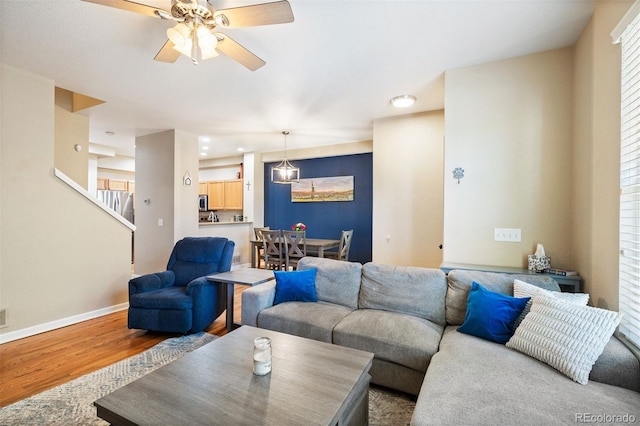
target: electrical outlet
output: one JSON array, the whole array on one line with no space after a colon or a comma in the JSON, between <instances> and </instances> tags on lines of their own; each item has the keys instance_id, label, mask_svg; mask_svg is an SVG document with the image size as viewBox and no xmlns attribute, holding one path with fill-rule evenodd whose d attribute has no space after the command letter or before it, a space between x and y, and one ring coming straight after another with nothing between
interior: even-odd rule
<instances>
[{"instance_id":1,"label":"electrical outlet","mask_svg":"<svg viewBox=\"0 0 640 426\"><path fill-rule=\"evenodd\" d=\"M521 229L505 228L494 228L494 241L509 242L521 242Z\"/></svg>"}]
</instances>

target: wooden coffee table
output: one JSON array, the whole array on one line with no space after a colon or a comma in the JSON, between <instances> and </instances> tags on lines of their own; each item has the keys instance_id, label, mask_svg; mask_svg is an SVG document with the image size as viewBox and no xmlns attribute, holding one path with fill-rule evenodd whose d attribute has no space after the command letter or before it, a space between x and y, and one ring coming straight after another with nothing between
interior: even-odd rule
<instances>
[{"instance_id":1,"label":"wooden coffee table","mask_svg":"<svg viewBox=\"0 0 640 426\"><path fill-rule=\"evenodd\" d=\"M368 399L369 371L373 357L371 353L262 329L244 326L156 370L96 401L97 416L115 425L202 424L241 425L360 425L368 423ZM252 374L253 339L260 336L271 337L273 351L272 372L264 377Z\"/></svg>"}]
</instances>

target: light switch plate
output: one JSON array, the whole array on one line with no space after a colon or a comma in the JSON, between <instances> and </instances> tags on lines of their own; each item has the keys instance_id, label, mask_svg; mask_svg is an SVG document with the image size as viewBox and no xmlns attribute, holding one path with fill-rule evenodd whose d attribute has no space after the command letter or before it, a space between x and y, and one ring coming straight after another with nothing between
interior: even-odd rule
<instances>
[{"instance_id":1,"label":"light switch plate","mask_svg":"<svg viewBox=\"0 0 640 426\"><path fill-rule=\"evenodd\" d=\"M509 242L521 242L521 229L507 228L494 228L494 241Z\"/></svg>"}]
</instances>

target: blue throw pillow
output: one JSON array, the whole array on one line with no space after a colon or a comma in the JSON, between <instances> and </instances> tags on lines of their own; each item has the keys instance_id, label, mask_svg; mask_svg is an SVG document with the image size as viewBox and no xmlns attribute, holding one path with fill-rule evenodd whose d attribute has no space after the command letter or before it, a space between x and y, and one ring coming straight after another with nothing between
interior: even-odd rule
<instances>
[{"instance_id":1,"label":"blue throw pillow","mask_svg":"<svg viewBox=\"0 0 640 426\"><path fill-rule=\"evenodd\" d=\"M499 343L504 344L510 339L515 330L515 321L523 310L530 299L529 297L521 298L517 298L488 290L474 281L468 297L467 308L464 322L457 330L461 332Z\"/></svg>"},{"instance_id":2,"label":"blue throw pillow","mask_svg":"<svg viewBox=\"0 0 640 426\"><path fill-rule=\"evenodd\" d=\"M315 286L316 268L300 271L274 271L276 281L274 305L285 302L291 301L314 302L318 302Z\"/></svg>"}]
</instances>

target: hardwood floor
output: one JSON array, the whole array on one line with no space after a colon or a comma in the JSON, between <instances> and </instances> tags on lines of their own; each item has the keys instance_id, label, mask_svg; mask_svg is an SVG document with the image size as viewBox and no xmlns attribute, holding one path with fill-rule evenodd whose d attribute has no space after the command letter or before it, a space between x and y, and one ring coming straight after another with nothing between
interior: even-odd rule
<instances>
[{"instance_id":1,"label":"hardwood floor","mask_svg":"<svg viewBox=\"0 0 640 426\"><path fill-rule=\"evenodd\" d=\"M84 375L141 352L168 338L178 335L147 332L143 330L131 330L127 328L127 311L125 310L59 329L0 345L0 408ZM226 334L225 311L210 326L206 331L217 336ZM240 322L241 300L241 292L248 287L235 285L234 314L235 322Z\"/></svg>"}]
</instances>

